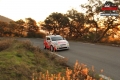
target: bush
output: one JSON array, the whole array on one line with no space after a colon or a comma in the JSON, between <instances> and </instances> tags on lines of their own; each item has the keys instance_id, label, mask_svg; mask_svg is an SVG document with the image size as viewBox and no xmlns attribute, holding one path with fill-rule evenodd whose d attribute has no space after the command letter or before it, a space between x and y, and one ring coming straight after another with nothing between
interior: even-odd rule
<instances>
[{"instance_id":1,"label":"bush","mask_svg":"<svg viewBox=\"0 0 120 80\"><path fill-rule=\"evenodd\" d=\"M40 38L44 38L45 37L45 33L39 32L35 34L37 35L34 37Z\"/></svg>"},{"instance_id":2,"label":"bush","mask_svg":"<svg viewBox=\"0 0 120 80\"><path fill-rule=\"evenodd\" d=\"M39 32L28 32L27 37L36 38L41 38L45 37L45 33Z\"/></svg>"},{"instance_id":3,"label":"bush","mask_svg":"<svg viewBox=\"0 0 120 80\"><path fill-rule=\"evenodd\" d=\"M0 40L0 51L4 50L8 48L9 48L10 44L11 44L11 40Z\"/></svg>"},{"instance_id":4,"label":"bush","mask_svg":"<svg viewBox=\"0 0 120 80\"><path fill-rule=\"evenodd\" d=\"M23 47L32 52L38 51L36 52L41 52L41 49L37 46L33 46L29 40L25 40L27 41L23 41L21 42L22 46Z\"/></svg>"}]
</instances>

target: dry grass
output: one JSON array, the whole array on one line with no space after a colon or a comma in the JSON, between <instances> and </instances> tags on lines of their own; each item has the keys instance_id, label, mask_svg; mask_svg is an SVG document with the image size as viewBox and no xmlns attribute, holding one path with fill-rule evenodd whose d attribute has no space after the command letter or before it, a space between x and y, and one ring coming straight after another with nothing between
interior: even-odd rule
<instances>
[{"instance_id":1,"label":"dry grass","mask_svg":"<svg viewBox=\"0 0 120 80\"><path fill-rule=\"evenodd\" d=\"M105 80L99 77L99 79L94 78L89 75L90 70L87 68L85 64L80 64L77 60L74 66L74 69L73 70L68 68L68 66L66 69L65 76L61 76L61 74L64 74L60 72L57 74L53 74L49 73L48 69L46 72L47 73L38 72L40 73L33 73L32 78L32 80ZM92 70L94 71L93 67Z\"/></svg>"}]
</instances>

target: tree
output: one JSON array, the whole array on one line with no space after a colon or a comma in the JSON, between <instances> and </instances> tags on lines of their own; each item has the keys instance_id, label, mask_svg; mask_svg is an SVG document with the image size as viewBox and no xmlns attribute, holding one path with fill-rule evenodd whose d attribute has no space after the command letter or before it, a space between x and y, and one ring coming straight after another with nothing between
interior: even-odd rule
<instances>
[{"instance_id":1,"label":"tree","mask_svg":"<svg viewBox=\"0 0 120 80\"><path fill-rule=\"evenodd\" d=\"M60 34L60 29L62 28L63 30L64 26L66 26L67 23L65 22L69 22L66 16L61 13L54 12L52 13L46 18L44 22L46 23L43 25L49 32L52 30L53 30L53 34L58 34L56 33Z\"/></svg>"},{"instance_id":2,"label":"tree","mask_svg":"<svg viewBox=\"0 0 120 80\"><path fill-rule=\"evenodd\" d=\"M96 28L96 30L94 42L98 42L101 41L102 38L106 35L110 28L111 29L112 29L119 25L120 25L119 23L114 23L117 22L119 20L120 16L114 17L116 16L109 16L105 17L107 16L103 17L101 18L103 19L101 19L103 23L101 23L105 26L104 30L101 31L101 29L99 29L100 28L98 22L99 21L101 16L99 17L95 20L95 17L100 15L98 14L101 12L101 8L104 3L102 3L102 0L89 0L89 3L86 5L82 5L82 7L87 9L86 14L87 12L87 18L88 16L87 22L90 24L94 24L94 25ZM119 4L120 4L120 3L116 3ZM98 32L98 28L99 30ZM119 13L119 10L118 11Z\"/></svg>"},{"instance_id":3,"label":"tree","mask_svg":"<svg viewBox=\"0 0 120 80\"><path fill-rule=\"evenodd\" d=\"M26 29L25 26L25 22L21 19L15 22L18 26L18 29L17 29L20 37L21 35L23 37L24 34Z\"/></svg>"},{"instance_id":4,"label":"tree","mask_svg":"<svg viewBox=\"0 0 120 80\"><path fill-rule=\"evenodd\" d=\"M62 31L61 34L64 36L66 36L67 32L66 35L64 29L68 27L69 25L69 20L66 14L65 14L63 15L62 15L60 20L59 23L60 21L59 25L61 26L59 26ZM60 34L60 29L59 32Z\"/></svg>"},{"instance_id":5,"label":"tree","mask_svg":"<svg viewBox=\"0 0 120 80\"><path fill-rule=\"evenodd\" d=\"M96 41L97 42L101 40L107 33L109 30L109 29L113 29L118 26L120 25L120 23L118 23L118 21L120 18L120 16L105 16L103 20L104 20L103 23L105 27L105 29L101 35L99 35L101 36L97 38ZM120 5L120 3L119 3L115 1L112 1L117 4L115 5ZM120 12L120 8L118 8L118 12Z\"/></svg>"},{"instance_id":6,"label":"tree","mask_svg":"<svg viewBox=\"0 0 120 80\"><path fill-rule=\"evenodd\" d=\"M18 32L18 25L14 22L16 21L11 21L9 24L9 35L12 36L18 36L19 35Z\"/></svg>"},{"instance_id":7,"label":"tree","mask_svg":"<svg viewBox=\"0 0 120 80\"><path fill-rule=\"evenodd\" d=\"M69 10L68 9L67 16L69 19L69 29L70 33L69 31L69 37L73 37L71 36L74 35L76 39L77 38L82 36L82 30L84 26L85 21L85 17L83 13L79 13L77 10L73 9Z\"/></svg>"},{"instance_id":8,"label":"tree","mask_svg":"<svg viewBox=\"0 0 120 80\"><path fill-rule=\"evenodd\" d=\"M96 41L96 42L99 41L105 36L109 29L112 29L118 26L119 24L120 26L120 23L115 23L115 20L116 22L119 17L106 17L106 20L104 20L104 24L106 28L105 29L101 35Z\"/></svg>"},{"instance_id":9,"label":"tree","mask_svg":"<svg viewBox=\"0 0 120 80\"><path fill-rule=\"evenodd\" d=\"M8 32L8 24L9 23L5 22L0 21L0 36L5 36Z\"/></svg>"},{"instance_id":10,"label":"tree","mask_svg":"<svg viewBox=\"0 0 120 80\"><path fill-rule=\"evenodd\" d=\"M44 29L49 31L49 35L50 33L53 29L53 22L50 17L47 17L44 22L45 23L41 25L44 27L41 28L45 28Z\"/></svg>"},{"instance_id":11,"label":"tree","mask_svg":"<svg viewBox=\"0 0 120 80\"><path fill-rule=\"evenodd\" d=\"M86 12L86 24L93 25L95 25L91 27L90 25L91 28L97 28L95 30L95 34L93 33L95 37L94 36L93 42L94 40L95 42L98 37L98 29L99 27L97 21L99 21L99 17L98 16L101 10L102 3L101 0L89 0L88 3L88 4L81 5L81 7L87 9ZM91 33L91 32L90 31L90 33Z\"/></svg>"},{"instance_id":12,"label":"tree","mask_svg":"<svg viewBox=\"0 0 120 80\"><path fill-rule=\"evenodd\" d=\"M27 35L29 37L36 37L36 35L39 31L39 27L37 25L36 21L34 19L30 18L26 18L27 31L28 32Z\"/></svg>"}]
</instances>

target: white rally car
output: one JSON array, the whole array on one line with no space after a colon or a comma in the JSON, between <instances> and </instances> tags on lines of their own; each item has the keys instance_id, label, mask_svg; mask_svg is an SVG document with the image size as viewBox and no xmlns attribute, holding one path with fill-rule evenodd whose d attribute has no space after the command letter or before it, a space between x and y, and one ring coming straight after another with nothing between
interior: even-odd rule
<instances>
[{"instance_id":1,"label":"white rally car","mask_svg":"<svg viewBox=\"0 0 120 80\"><path fill-rule=\"evenodd\" d=\"M70 48L69 43L68 41L61 36L59 35L48 35L50 36L46 36L44 40L44 44L43 42L44 46L44 49L50 49L51 51L55 51L59 50L68 49Z\"/></svg>"}]
</instances>

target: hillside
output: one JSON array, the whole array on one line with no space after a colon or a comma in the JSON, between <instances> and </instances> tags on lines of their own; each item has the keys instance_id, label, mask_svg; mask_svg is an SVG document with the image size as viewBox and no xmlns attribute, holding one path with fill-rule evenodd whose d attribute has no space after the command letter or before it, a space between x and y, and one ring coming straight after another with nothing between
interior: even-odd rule
<instances>
[{"instance_id":1,"label":"hillside","mask_svg":"<svg viewBox=\"0 0 120 80\"><path fill-rule=\"evenodd\" d=\"M32 76L33 72L41 72L45 73L48 69L50 73L57 74L59 72L64 72L64 74L66 69L65 66L60 65L59 62L56 61L48 58L49 57L45 56L45 52L44 55L39 48L34 46L28 41L20 41L12 39L0 39L0 80L32 80ZM47 53L46 54L47 56Z\"/></svg>"},{"instance_id":2,"label":"hillside","mask_svg":"<svg viewBox=\"0 0 120 80\"><path fill-rule=\"evenodd\" d=\"M9 23L10 21L14 21L13 20L8 18L1 15L0 16L0 21L8 22Z\"/></svg>"}]
</instances>

